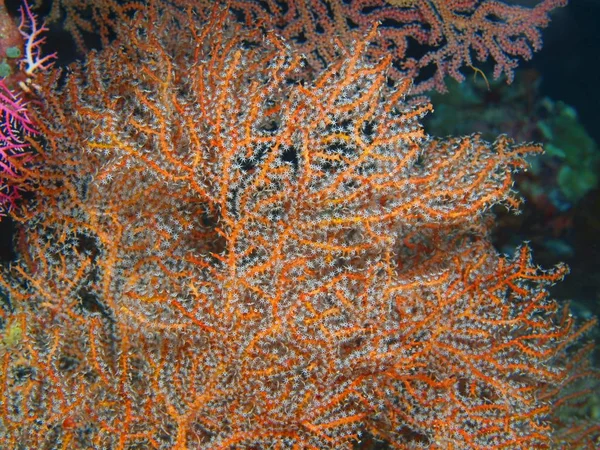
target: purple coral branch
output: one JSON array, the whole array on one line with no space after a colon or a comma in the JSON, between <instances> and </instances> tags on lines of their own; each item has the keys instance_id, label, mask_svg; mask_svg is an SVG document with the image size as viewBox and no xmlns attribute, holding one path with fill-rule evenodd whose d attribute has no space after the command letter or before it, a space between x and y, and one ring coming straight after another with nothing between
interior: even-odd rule
<instances>
[{"instance_id":1,"label":"purple coral branch","mask_svg":"<svg viewBox=\"0 0 600 450\"><path fill-rule=\"evenodd\" d=\"M14 207L16 202L20 197L19 188L9 182L20 176L15 165L16 159L26 162L31 159L32 155L29 151L29 144L22 139L26 135L34 135L38 133L28 114L24 101L7 87L3 80L0 80L0 216L4 215Z\"/></svg>"}]
</instances>

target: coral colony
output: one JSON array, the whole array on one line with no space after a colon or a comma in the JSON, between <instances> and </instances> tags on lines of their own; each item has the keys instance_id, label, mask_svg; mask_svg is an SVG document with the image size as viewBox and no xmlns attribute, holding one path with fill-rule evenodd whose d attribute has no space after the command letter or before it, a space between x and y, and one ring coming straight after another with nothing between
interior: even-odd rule
<instances>
[{"instance_id":1,"label":"coral colony","mask_svg":"<svg viewBox=\"0 0 600 450\"><path fill-rule=\"evenodd\" d=\"M20 121L19 139L34 155L20 170L35 191L33 198L10 207L10 215L20 226L14 242L19 257L0 273L0 440L6 449L350 449L381 439L391 448L474 449L595 448L600 430L582 406L597 377L589 362L591 347L583 336L595 323L579 324L548 295L547 287L567 274L566 266L543 271L534 264L526 244L511 258L500 256L490 243L491 206L499 203L516 210L520 201L511 189L513 172L525 168L524 156L542 150L534 144L515 144L505 136L490 144L476 135L440 139L425 134L419 121L433 109L421 96L431 88L443 89L445 77L461 78L491 58L493 75L512 74L518 58L528 58L541 44L540 31L561 1L544 0L529 9L493 1L381 0L226 1L59 2L54 6L66 10L66 26L82 46L81 30L97 30L105 45L65 71L49 68L42 53L23 53L44 66L28 75L31 101L26 107L3 88L4 138ZM31 120L37 133L26 132Z\"/></svg>"}]
</instances>

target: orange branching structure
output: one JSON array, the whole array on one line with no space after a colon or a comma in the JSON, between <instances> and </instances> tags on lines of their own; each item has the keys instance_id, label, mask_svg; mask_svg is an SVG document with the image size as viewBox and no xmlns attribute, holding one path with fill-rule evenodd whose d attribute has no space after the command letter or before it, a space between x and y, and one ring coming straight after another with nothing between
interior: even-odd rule
<instances>
[{"instance_id":1,"label":"orange branching structure","mask_svg":"<svg viewBox=\"0 0 600 450\"><path fill-rule=\"evenodd\" d=\"M256 19L265 20L284 37L295 42L299 50L306 54L311 67L322 69L339 55L338 47L332 43L330 36L354 37L361 36L376 23L380 23L380 33L371 43L367 53L375 59L392 54L394 64L390 70L390 76L396 78L411 77L414 81L411 95L433 90L445 91L445 77L450 76L459 81L464 81L463 68L479 71L475 64L490 60L494 63L493 77L498 78L504 74L510 83L520 58L530 59L533 52L540 49L542 43L540 29L548 25L550 10L566 5L566 0L541 0L531 8L494 1L466 0L323 0L250 2L243 0L233 0L232 6L249 23L255 23Z\"/></svg>"},{"instance_id":2,"label":"orange branching structure","mask_svg":"<svg viewBox=\"0 0 600 450\"><path fill-rule=\"evenodd\" d=\"M58 0L50 2L50 8L46 12L45 21L50 24L60 24L63 29L71 34L78 49L85 53L86 47L86 37L95 36L99 37L104 46L108 45L116 27L125 20L129 18L132 13L144 9L144 0ZM34 7L40 7L48 3L43 0L32 0Z\"/></svg>"},{"instance_id":3,"label":"orange branching structure","mask_svg":"<svg viewBox=\"0 0 600 450\"><path fill-rule=\"evenodd\" d=\"M491 145L474 136L437 140L426 136L418 122L431 107L405 103L411 80L389 82L390 60L366 58L368 43L377 37L377 30L343 50L343 55L314 79L306 78L305 60L274 33L243 29L223 10L149 8L119 31L123 43L92 55L62 81L41 86L45 102L36 113L44 141L33 142L45 161L38 174L39 202L21 215L20 259L0 276L2 294L0 360L0 437L7 448L197 449L270 448L351 448L366 434L385 440L394 448L540 448L575 445L592 447L600 429L592 424L560 420L557 406L577 403L585 391L564 389L594 376L579 338L593 323L576 328L570 315L548 297L546 287L566 274L563 266L547 272L533 266L526 246L512 260L498 256L488 241L489 207L499 202L515 208L519 203L511 192L511 172L524 167L523 155L540 149L501 138Z\"/></svg>"}]
</instances>

